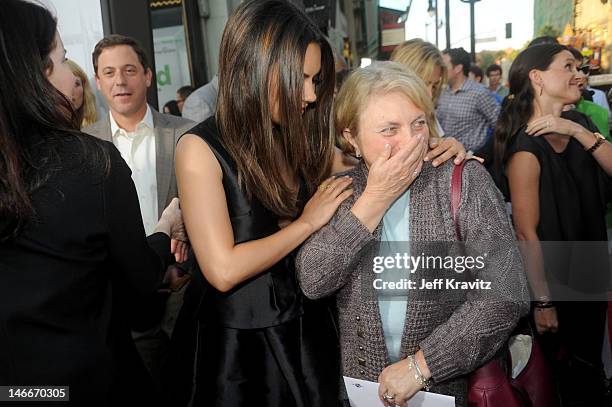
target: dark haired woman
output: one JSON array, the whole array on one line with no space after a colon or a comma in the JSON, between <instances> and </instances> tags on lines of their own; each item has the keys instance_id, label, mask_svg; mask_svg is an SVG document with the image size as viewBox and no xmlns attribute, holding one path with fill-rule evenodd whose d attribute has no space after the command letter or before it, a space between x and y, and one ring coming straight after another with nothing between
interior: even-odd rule
<instances>
[{"instance_id":1,"label":"dark haired woman","mask_svg":"<svg viewBox=\"0 0 612 407\"><path fill-rule=\"evenodd\" d=\"M198 304L196 372L193 406L331 406L338 404L339 366L333 323L327 310L305 302L296 283L292 252L315 231L328 221L341 202L351 194L349 177L328 178L334 146L329 120L334 88L334 60L330 47L317 27L291 2L254 0L242 3L227 21L220 49L218 113L194 128L180 140L177 149L177 176L182 209L199 268L185 300L184 316L194 295ZM198 278L204 293L197 289Z\"/></svg>"},{"instance_id":2,"label":"dark haired woman","mask_svg":"<svg viewBox=\"0 0 612 407\"><path fill-rule=\"evenodd\" d=\"M164 114L168 114L176 116L181 117L181 113L179 109L178 104L176 100L171 100L166 103L163 107L163 112Z\"/></svg>"},{"instance_id":3,"label":"dark haired woman","mask_svg":"<svg viewBox=\"0 0 612 407\"><path fill-rule=\"evenodd\" d=\"M609 281L605 209L611 195L612 145L603 139L591 121L578 112L562 112L563 106L577 101L580 97L577 81L576 61L566 47L556 44L545 44L527 48L515 60L509 72L510 95L506 100L494 134L495 164L498 184L511 202L514 223L519 240L523 241L526 269L534 301L533 317L545 350L555 361L564 351L566 363L555 365L560 392L565 403L588 403L578 405L602 405L601 354L606 314L605 292Z\"/></svg>"},{"instance_id":4,"label":"dark haired woman","mask_svg":"<svg viewBox=\"0 0 612 407\"><path fill-rule=\"evenodd\" d=\"M121 403L150 405L156 402L146 382L151 382L131 340L127 318L141 322L142 310L154 294L167 265L171 262L170 234L182 226L176 200L166 209L153 235L145 239L138 201L128 167L112 144L78 133L80 121L73 112L70 101L75 81L66 59L62 42L56 30L57 23L48 10L26 1L3 0L0 9L0 298L0 384L16 386L68 386L71 405L104 406Z\"/></svg>"}]
</instances>

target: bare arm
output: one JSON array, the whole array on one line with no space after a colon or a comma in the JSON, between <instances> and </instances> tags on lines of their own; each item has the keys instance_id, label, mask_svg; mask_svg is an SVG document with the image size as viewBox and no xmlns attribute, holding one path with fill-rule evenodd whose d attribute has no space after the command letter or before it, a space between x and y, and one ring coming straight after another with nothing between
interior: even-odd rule
<instances>
[{"instance_id":1,"label":"bare arm","mask_svg":"<svg viewBox=\"0 0 612 407\"><path fill-rule=\"evenodd\" d=\"M540 242L536 230L539 219L539 189L540 167L538 160L533 154L526 152L518 152L512 156L508 163L507 170L513 210L514 221L520 246L525 262L526 273L534 298L540 301L550 301L550 294L544 270L544 261ZM555 308L536 308L534 318L538 332L556 331L558 327L557 317Z\"/></svg>"},{"instance_id":2,"label":"bare arm","mask_svg":"<svg viewBox=\"0 0 612 407\"><path fill-rule=\"evenodd\" d=\"M346 189L350 183L350 179L342 178L326 181L332 188L320 189L309 202L302 215L286 227L270 236L264 238L235 245L225 194L222 183L222 170L214 154L206 143L197 136L189 134L183 137L177 146L176 161L177 178L182 210L186 228L199 265L206 279L219 291L228 291L238 284L264 271L279 261L298 246L315 231L328 221L342 201L350 195L351 191Z\"/></svg>"},{"instance_id":3,"label":"bare arm","mask_svg":"<svg viewBox=\"0 0 612 407\"><path fill-rule=\"evenodd\" d=\"M536 229L539 222L539 189L540 167L538 160L533 154L526 152L518 152L512 156L507 165L507 173L512 201L513 218L518 240L523 242L520 246L525 260L526 274L535 298L551 297L545 277L542 253Z\"/></svg>"}]
</instances>

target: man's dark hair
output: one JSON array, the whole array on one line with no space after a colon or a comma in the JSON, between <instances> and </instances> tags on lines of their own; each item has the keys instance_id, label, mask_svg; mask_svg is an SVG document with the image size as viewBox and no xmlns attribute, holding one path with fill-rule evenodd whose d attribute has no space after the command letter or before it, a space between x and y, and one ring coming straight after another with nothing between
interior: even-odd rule
<instances>
[{"instance_id":1,"label":"man's dark hair","mask_svg":"<svg viewBox=\"0 0 612 407\"><path fill-rule=\"evenodd\" d=\"M471 65L471 59L469 54L465 49L461 47L462 48L455 48L447 49L442 53L449 55L451 62L452 66L462 65L463 69L463 73L466 78L469 74L469 69Z\"/></svg>"},{"instance_id":2,"label":"man's dark hair","mask_svg":"<svg viewBox=\"0 0 612 407\"><path fill-rule=\"evenodd\" d=\"M492 64L487 67L486 72L487 77L490 77L490 73L492 72L499 71L501 75L502 73L502 69L500 65L496 64Z\"/></svg>"},{"instance_id":3,"label":"man's dark hair","mask_svg":"<svg viewBox=\"0 0 612 407\"><path fill-rule=\"evenodd\" d=\"M477 65L471 65L469 69L469 72L473 74L474 74L475 77L480 77L482 80L483 76L483 72L481 68Z\"/></svg>"},{"instance_id":4,"label":"man's dark hair","mask_svg":"<svg viewBox=\"0 0 612 407\"><path fill-rule=\"evenodd\" d=\"M100 55L104 49L115 47L115 46L126 45L131 47L138 57L140 63L145 71L150 68L146 53L138 41L130 37L116 34L112 34L104 38L97 43L92 54L92 59L95 75L98 76L98 60Z\"/></svg>"},{"instance_id":5,"label":"man's dark hair","mask_svg":"<svg viewBox=\"0 0 612 407\"><path fill-rule=\"evenodd\" d=\"M534 39L529 43L528 47L545 44L559 44L558 40L554 37L550 36L541 36Z\"/></svg>"},{"instance_id":6,"label":"man's dark hair","mask_svg":"<svg viewBox=\"0 0 612 407\"><path fill-rule=\"evenodd\" d=\"M192 86L188 85L180 87L177 91L177 93L183 101L187 99L187 98L194 90L194 88Z\"/></svg>"}]
</instances>

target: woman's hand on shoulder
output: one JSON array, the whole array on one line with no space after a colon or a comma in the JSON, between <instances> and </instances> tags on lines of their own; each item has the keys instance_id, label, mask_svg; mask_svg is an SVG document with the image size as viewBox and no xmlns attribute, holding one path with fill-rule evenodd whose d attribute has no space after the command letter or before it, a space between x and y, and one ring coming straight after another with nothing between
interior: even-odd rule
<instances>
[{"instance_id":1,"label":"woman's hand on shoulder","mask_svg":"<svg viewBox=\"0 0 612 407\"><path fill-rule=\"evenodd\" d=\"M350 187L352 182L352 178L348 176L336 177L332 176L321 183L314 194L306 204L301 216L295 222L305 222L310 228L312 234L328 223L342 202L352 195L353 191Z\"/></svg>"},{"instance_id":2,"label":"woman's hand on shoulder","mask_svg":"<svg viewBox=\"0 0 612 407\"><path fill-rule=\"evenodd\" d=\"M590 133L589 131L579 124L564 118L555 116L550 113L529 122L525 131L528 134L532 136L539 136L550 133L555 133L574 137L586 132Z\"/></svg>"},{"instance_id":3,"label":"woman's hand on shoulder","mask_svg":"<svg viewBox=\"0 0 612 407\"><path fill-rule=\"evenodd\" d=\"M429 151L425 156L424 161L432 161L432 165L436 167L454 157L453 161L455 165L461 164L466 157L467 153L463 144L453 137L447 137L435 138L431 137L429 140Z\"/></svg>"}]
</instances>

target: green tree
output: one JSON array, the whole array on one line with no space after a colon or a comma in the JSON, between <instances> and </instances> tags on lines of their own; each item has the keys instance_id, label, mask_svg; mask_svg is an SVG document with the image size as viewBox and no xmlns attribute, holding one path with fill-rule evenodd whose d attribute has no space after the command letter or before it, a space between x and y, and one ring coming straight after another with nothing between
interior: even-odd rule
<instances>
[{"instance_id":1,"label":"green tree","mask_svg":"<svg viewBox=\"0 0 612 407\"><path fill-rule=\"evenodd\" d=\"M556 38L560 36L560 31L551 25L550 24L546 24L539 29L537 37L538 36L550 36Z\"/></svg>"},{"instance_id":2,"label":"green tree","mask_svg":"<svg viewBox=\"0 0 612 407\"><path fill-rule=\"evenodd\" d=\"M477 56L477 64L484 70L490 65L495 63L499 60L504 56L504 50L494 51L489 51L485 50L480 52Z\"/></svg>"}]
</instances>

